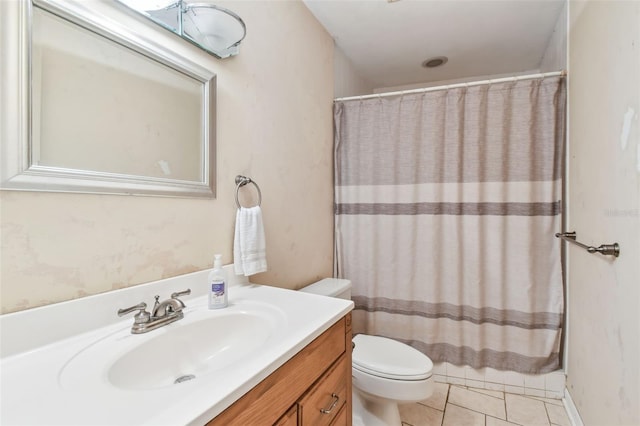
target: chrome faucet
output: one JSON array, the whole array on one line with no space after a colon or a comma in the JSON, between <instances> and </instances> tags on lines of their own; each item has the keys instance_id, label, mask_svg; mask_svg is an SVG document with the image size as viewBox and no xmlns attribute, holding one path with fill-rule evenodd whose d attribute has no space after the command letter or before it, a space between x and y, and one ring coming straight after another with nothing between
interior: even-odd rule
<instances>
[{"instance_id":1,"label":"chrome faucet","mask_svg":"<svg viewBox=\"0 0 640 426\"><path fill-rule=\"evenodd\" d=\"M139 311L134 317L134 323L131 329L131 334L140 334L148 332L166 325L181 319L184 317L183 309L185 308L185 304L178 298L191 293L190 288L184 291L172 293L171 298L159 303L159 295L155 295L155 303L151 314L146 310L147 304L143 302L129 308L121 309L117 311L118 316L122 316L138 310Z\"/></svg>"}]
</instances>

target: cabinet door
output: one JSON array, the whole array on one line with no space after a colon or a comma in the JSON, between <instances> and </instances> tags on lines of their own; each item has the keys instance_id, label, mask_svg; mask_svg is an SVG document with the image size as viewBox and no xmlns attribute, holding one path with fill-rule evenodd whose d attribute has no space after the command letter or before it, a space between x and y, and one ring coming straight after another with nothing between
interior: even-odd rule
<instances>
[{"instance_id":1,"label":"cabinet door","mask_svg":"<svg viewBox=\"0 0 640 426\"><path fill-rule=\"evenodd\" d=\"M351 372L345 356L344 355L338 360L331 367L300 400L298 405L300 414L301 425L306 426L321 426L330 425L347 401L347 382L346 378Z\"/></svg>"},{"instance_id":2,"label":"cabinet door","mask_svg":"<svg viewBox=\"0 0 640 426\"><path fill-rule=\"evenodd\" d=\"M289 410L289 411L280 418L273 426L297 426L298 422L297 423L298 414L297 405L293 405Z\"/></svg>"}]
</instances>

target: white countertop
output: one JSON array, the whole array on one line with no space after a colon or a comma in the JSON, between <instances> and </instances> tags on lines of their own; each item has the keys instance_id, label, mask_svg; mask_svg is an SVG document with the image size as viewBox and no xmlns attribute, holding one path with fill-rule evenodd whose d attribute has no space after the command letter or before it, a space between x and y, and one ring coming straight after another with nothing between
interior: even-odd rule
<instances>
[{"instance_id":1,"label":"white countertop","mask_svg":"<svg viewBox=\"0 0 640 426\"><path fill-rule=\"evenodd\" d=\"M195 273L104 294L1 316L0 323L3 339L0 367L0 423L4 425L34 424L43 425L154 425L205 424L279 367L353 308L353 302L271 287L242 283L229 287L229 308L212 312L206 308L205 280L208 270ZM145 340L188 324L204 316L251 309L251 304L266 306L278 312L277 331L256 349L248 353L232 366L199 375L195 379L174 385L139 390L118 388L109 381L107 370L114 359ZM145 300L151 307L151 294L157 292L164 301L171 292L184 290L186 286L192 289L192 295L183 299L187 306L184 319L142 335L129 334L133 318L120 319L116 315L116 309L131 306ZM211 339L218 333L230 333L234 330L212 330ZM108 350L95 351L105 342L109 342ZM180 347L167 347L166 351L180 351ZM69 371L76 367L72 381ZM82 315L92 315L86 322Z\"/></svg>"}]
</instances>

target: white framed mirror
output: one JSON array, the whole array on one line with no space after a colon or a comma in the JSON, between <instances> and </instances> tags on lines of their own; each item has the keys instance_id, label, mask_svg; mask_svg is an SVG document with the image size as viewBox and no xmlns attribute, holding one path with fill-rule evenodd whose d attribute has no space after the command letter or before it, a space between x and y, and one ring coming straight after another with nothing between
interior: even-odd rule
<instances>
[{"instance_id":1,"label":"white framed mirror","mask_svg":"<svg viewBox=\"0 0 640 426\"><path fill-rule=\"evenodd\" d=\"M200 197L215 198L215 133L216 78L215 74L117 23L85 9L80 2L57 0L19 0L16 11L18 26L2 25L2 48L7 50L8 63L3 68L3 83L8 89L2 95L2 151L1 188L9 190L50 191Z\"/></svg>"}]
</instances>

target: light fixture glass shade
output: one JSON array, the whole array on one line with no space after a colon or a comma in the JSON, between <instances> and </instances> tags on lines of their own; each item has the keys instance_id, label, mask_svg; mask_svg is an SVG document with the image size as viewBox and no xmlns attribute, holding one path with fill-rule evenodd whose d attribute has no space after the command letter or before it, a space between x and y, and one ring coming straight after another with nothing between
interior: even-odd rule
<instances>
[{"instance_id":1,"label":"light fixture glass shade","mask_svg":"<svg viewBox=\"0 0 640 426\"><path fill-rule=\"evenodd\" d=\"M242 19L233 12L210 3L202 2L189 2L184 0L117 0L157 23L219 58L225 58L239 54L239 45L246 35L246 27Z\"/></svg>"},{"instance_id":2,"label":"light fixture glass shade","mask_svg":"<svg viewBox=\"0 0 640 426\"><path fill-rule=\"evenodd\" d=\"M183 21L183 35L189 38L190 40L221 57L227 57L237 54L239 50L239 45L246 35L246 28L244 23L241 18L231 11L206 3L193 3L187 5L182 15Z\"/></svg>"},{"instance_id":3,"label":"light fixture glass shade","mask_svg":"<svg viewBox=\"0 0 640 426\"><path fill-rule=\"evenodd\" d=\"M140 12L160 25L173 32L179 35L180 27L180 4L175 2L165 7L156 9L146 9Z\"/></svg>"}]
</instances>

